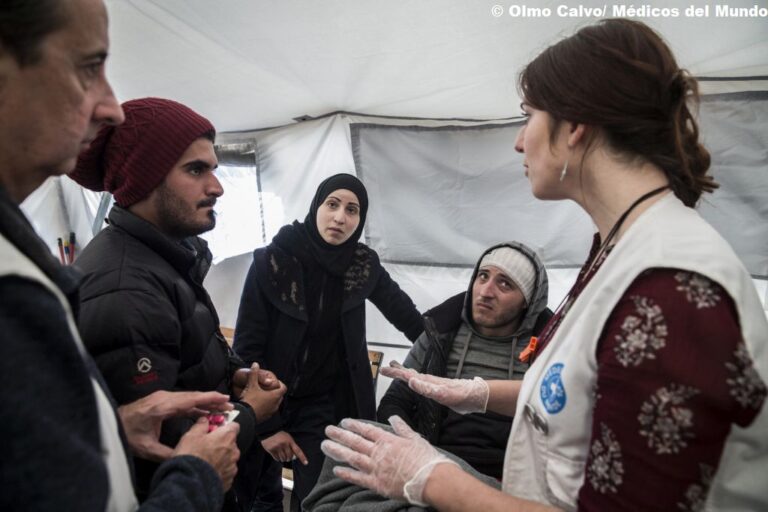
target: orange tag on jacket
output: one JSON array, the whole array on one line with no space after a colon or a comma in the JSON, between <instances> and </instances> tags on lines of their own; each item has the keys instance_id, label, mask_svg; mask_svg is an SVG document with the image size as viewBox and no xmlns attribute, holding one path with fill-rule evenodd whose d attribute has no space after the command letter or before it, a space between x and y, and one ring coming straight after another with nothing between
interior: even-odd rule
<instances>
[{"instance_id":1,"label":"orange tag on jacket","mask_svg":"<svg viewBox=\"0 0 768 512\"><path fill-rule=\"evenodd\" d=\"M520 362L528 362L531 356L535 351L538 339L534 335L530 339L529 343L525 349L520 353L519 358Z\"/></svg>"}]
</instances>

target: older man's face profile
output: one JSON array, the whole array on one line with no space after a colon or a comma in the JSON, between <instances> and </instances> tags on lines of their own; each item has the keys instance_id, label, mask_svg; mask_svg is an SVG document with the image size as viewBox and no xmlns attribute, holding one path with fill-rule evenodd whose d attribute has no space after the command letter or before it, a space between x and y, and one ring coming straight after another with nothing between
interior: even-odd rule
<instances>
[{"instance_id":1,"label":"older man's face profile","mask_svg":"<svg viewBox=\"0 0 768 512\"><path fill-rule=\"evenodd\" d=\"M0 116L3 120L0 136L0 150L6 159L5 165L15 174L3 177L7 187L16 200L21 200L49 176L67 173L73 169L79 153L88 146L102 124L123 122L122 111L105 76L104 65L108 50L107 13L102 0L71 0L59 3L64 19L63 26L45 36L39 44L39 59L23 66L8 52L0 52Z\"/></svg>"}]
</instances>

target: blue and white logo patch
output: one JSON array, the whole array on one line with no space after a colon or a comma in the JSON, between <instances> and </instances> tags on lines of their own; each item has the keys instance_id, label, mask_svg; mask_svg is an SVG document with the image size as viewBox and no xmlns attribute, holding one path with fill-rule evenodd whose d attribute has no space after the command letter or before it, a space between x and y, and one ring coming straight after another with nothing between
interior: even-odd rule
<instances>
[{"instance_id":1,"label":"blue and white logo patch","mask_svg":"<svg viewBox=\"0 0 768 512\"><path fill-rule=\"evenodd\" d=\"M543 405L546 411L551 414L555 414L561 411L565 406L567 397L561 376L564 366L562 363L555 363L548 368L541 383L540 392L540 397Z\"/></svg>"}]
</instances>

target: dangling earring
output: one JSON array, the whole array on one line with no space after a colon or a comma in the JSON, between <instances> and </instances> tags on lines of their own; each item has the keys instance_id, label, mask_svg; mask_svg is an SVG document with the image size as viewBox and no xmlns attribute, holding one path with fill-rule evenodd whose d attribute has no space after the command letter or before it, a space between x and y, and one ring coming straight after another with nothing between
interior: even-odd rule
<instances>
[{"instance_id":1,"label":"dangling earring","mask_svg":"<svg viewBox=\"0 0 768 512\"><path fill-rule=\"evenodd\" d=\"M565 177L566 177L568 166L568 161L566 158L565 164L561 172L559 180L561 182L563 182Z\"/></svg>"}]
</instances>

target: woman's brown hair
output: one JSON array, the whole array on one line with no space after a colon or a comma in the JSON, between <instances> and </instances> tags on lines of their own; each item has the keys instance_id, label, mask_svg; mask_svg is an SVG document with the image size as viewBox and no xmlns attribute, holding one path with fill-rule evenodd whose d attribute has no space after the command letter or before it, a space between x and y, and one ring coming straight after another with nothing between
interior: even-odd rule
<instances>
[{"instance_id":1,"label":"woman's brown hair","mask_svg":"<svg viewBox=\"0 0 768 512\"><path fill-rule=\"evenodd\" d=\"M678 66L670 49L657 33L642 23L624 19L610 19L582 29L572 36L551 46L525 67L520 76L519 87L525 102L534 108L548 112L558 122L569 121L598 127L610 147L628 157L645 159L661 168L665 173L675 194L688 206L694 206L703 192L711 192L718 186L707 172L710 165L710 154L700 143L697 123L688 107L688 101L698 105L698 86L696 80Z\"/></svg>"}]
</instances>

